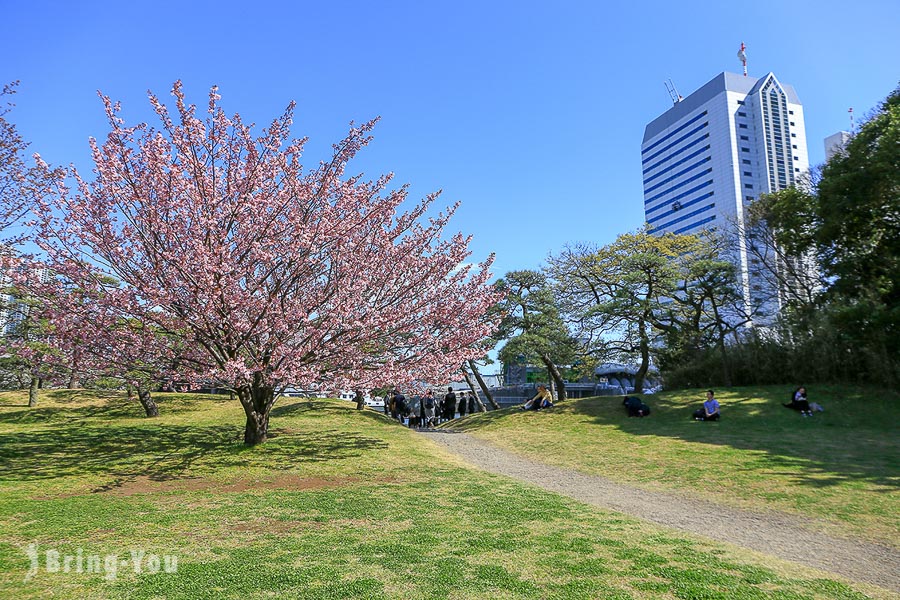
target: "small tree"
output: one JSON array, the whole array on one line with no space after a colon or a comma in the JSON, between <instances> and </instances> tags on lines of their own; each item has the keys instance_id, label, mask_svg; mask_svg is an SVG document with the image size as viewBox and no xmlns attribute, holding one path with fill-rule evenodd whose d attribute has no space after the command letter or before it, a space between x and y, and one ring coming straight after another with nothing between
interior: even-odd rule
<instances>
[{"instance_id":1,"label":"small tree","mask_svg":"<svg viewBox=\"0 0 900 600\"><path fill-rule=\"evenodd\" d=\"M180 364L185 376L233 390L246 414L245 444L265 442L271 408L283 386L316 384L353 389L387 383L445 379L466 360L480 354L471 346L492 333L494 324L481 318L497 296L487 283L491 259L475 268L459 267L468 256L468 238L458 234L444 240L443 233L454 209L419 224L438 194L430 195L406 214L396 212L407 196L406 187L386 192L391 176L372 181L344 174L349 160L367 143L374 121L353 128L328 161L307 173L299 162L304 141L288 141L293 104L256 140L237 114L229 119L219 105L216 88L211 91L205 120L198 117L177 82L174 87L178 122L155 96L149 95L162 127L125 126L117 106L103 96L111 131L103 144L91 141L97 176L91 183L74 174L79 193L72 195L61 182L54 201L40 207L40 240L50 266L122 319L140 322L195 352L192 364ZM101 275L111 275L122 284L117 290L103 283Z\"/></svg>"},{"instance_id":2,"label":"small tree","mask_svg":"<svg viewBox=\"0 0 900 600\"><path fill-rule=\"evenodd\" d=\"M562 365L570 365L578 359L578 343L570 334L560 315L551 289L545 276L536 270L511 271L495 284L505 297L499 305L504 316L497 334L498 339L508 340L498 355L503 363L510 364L516 362L520 356L530 363L540 363L545 367L556 389L559 401L566 399L565 379L558 368Z\"/></svg>"},{"instance_id":3,"label":"small tree","mask_svg":"<svg viewBox=\"0 0 900 600\"><path fill-rule=\"evenodd\" d=\"M37 405L39 389L44 378L49 375L54 351L49 342L49 325L44 315L43 308L39 300L28 294L23 286L8 286L2 293L8 304L4 307L4 316L6 320L2 346L3 352L12 358L11 366L25 374L28 381L29 397L28 406L33 407Z\"/></svg>"}]
</instances>

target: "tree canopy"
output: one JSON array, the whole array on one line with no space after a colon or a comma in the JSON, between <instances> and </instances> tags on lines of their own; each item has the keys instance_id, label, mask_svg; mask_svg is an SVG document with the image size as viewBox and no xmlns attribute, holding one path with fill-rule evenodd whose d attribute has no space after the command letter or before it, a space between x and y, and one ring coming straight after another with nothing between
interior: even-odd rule
<instances>
[{"instance_id":1,"label":"tree canopy","mask_svg":"<svg viewBox=\"0 0 900 600\"><path fill-rule=\"evenodd\" d=\"M817 329L820 339L831 338L842 349L835 363L890 381L899 378L900 334L900 88L896 88L851 138L844 149L826 162L813 185L802 188L791 188L761 198L755 209L758 218L766 224L776 242L787 255L799 258L806 254L814 256L822 277L819 297L809 307L820 314L806 315L803 334Z\"/></svg>"},{"instance_id":2,"label":"tree canopy","mask_svg":"<svg viewBox=\"0 0 900 600\"><path fill-rule=\"evenodd\" d=\"M265 441L269 411L281 386L321 384L351 388L442 379L482 352L472 346L493 333L494 321L482 317L499 296L487 283L491 258L475 267L466 267L469 237L443 234L455 207L421 223L438 194L431 194L407 212L398 212L407 195L407 187L389 190L390 174L371 181L345 174L348 161L370 141L375 121L352 127L346 138L334 146L333 156L307 172L299 161L305 140L290 140L293 104L256 139L238 114L227 118L213 87L204 118L186 101L179 81L173 88L177 117L152 93L149 98L161 123L159 129L143 124L128 127L119 115L119 105L102 96L111 132L102 143L91 139L96 175L90 182L73 170L74 192L60 179L53 199L40 205L38 238L52 270L118 319L145 322L148 334L169 336L197 350L176 363L182 381L209 382L235 390L247 415L245 443ZM112 287L108 276L121 283Z\"/></svg>"}]
</instances>

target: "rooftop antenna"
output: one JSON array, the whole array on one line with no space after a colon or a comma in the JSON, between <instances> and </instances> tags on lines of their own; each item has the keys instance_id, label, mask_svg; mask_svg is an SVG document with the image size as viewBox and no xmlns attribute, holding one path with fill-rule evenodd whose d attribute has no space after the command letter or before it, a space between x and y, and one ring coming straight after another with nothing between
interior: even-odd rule
<instances>
[{"instance_id":1,"label":"rooftop antenna","mask_svg":"<svg viewBox=\"0 0 900 600\"><path fill-rule=\"evenodd\" d=\"M850 132L853 133L854 131L855 126L854 121L853 109L851 106L848 110L850 122Z\"/></svg>"},{"instance_id":2,"label":"rooftop antenna","mask_svg":"<svg viewBox=\"0 0 900 600\"><path fill-rule=\"evenodd\" d=\"M673 102L673 105L678 104L684 98L678 93L673 81L669 77L664 83L669 94Z\"/></svg>"},{"instance_id":3,"label":"rooftop antenna","mask_svg":"<svg viewBox=\"0 0 900 600\"><path fill-rule=\"evenodd\" d=\"M741 42L740 48L737 54L738 59L742 62L743 66L743 74L746 78L747 74L747 59L745 51L746 49L744 42Z\"/></svg>"}]
</instances>

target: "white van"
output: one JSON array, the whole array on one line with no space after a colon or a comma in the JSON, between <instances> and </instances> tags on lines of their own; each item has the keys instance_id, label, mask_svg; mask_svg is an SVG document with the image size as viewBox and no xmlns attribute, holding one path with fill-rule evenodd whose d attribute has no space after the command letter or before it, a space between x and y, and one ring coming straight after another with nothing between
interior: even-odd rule
<instances>
[{"instance_id":1,"label":"white van","mask_svg":"<svg viewBox=\"0 0 900 600\"><path fill-rule=\"evenodd\" d=\"M373 399L368 392L364 392L363 400L364 399L365 406L375 408L384 408L384 403L382 399L377 397ZM355 392L346 390L341 390L338 395L339 399L355 402Z\"/></svg>"}]
</instances>

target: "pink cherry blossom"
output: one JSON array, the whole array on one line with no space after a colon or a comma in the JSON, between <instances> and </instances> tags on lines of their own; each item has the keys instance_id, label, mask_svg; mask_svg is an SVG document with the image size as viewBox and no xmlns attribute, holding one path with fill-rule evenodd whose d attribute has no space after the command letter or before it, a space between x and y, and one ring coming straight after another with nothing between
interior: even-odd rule
<instances>
[{"instance_id":1,"label":"pink cherry blossom","mask_svg":"<svg viewBox=\"0 0 900 600\"><path fill-rule=\"evenodd\" d=\"M180 82L174 84L175 118L155 95L149 97L161 124L158 130L145 124L125 126L116 103L101 95L111 129L104 142L91 140L96 177L90 182L73 170L74 190L59 180L52 200L38 205L39 240L49 267L90 302L55 301L54 315L72 331L81 327L116 350L113 355L172 365L180 379L231 388L240 399L247 418L245 443L265 441L270 410L280 389L289 385L357 388L447 380L467 360L484 354L477 344L492 333L497 323L484 315L499 297L488 283L492 259L467 267L469 236L444 234L456 205L428 220L424 217L439 195L433 193L403 213L399 207L407 198L407 186L391 189L391 174L371 180L345 174L348 161L369 142L376 120L352 127L327 160L306 171L299 160L305 141L289 139L293 103L256 139L238 115L227 117L213 87L205 118L197 117L195 106L186 103ZM86 305L96 314L86 321Z\"/></svg>"}]
</instances>

